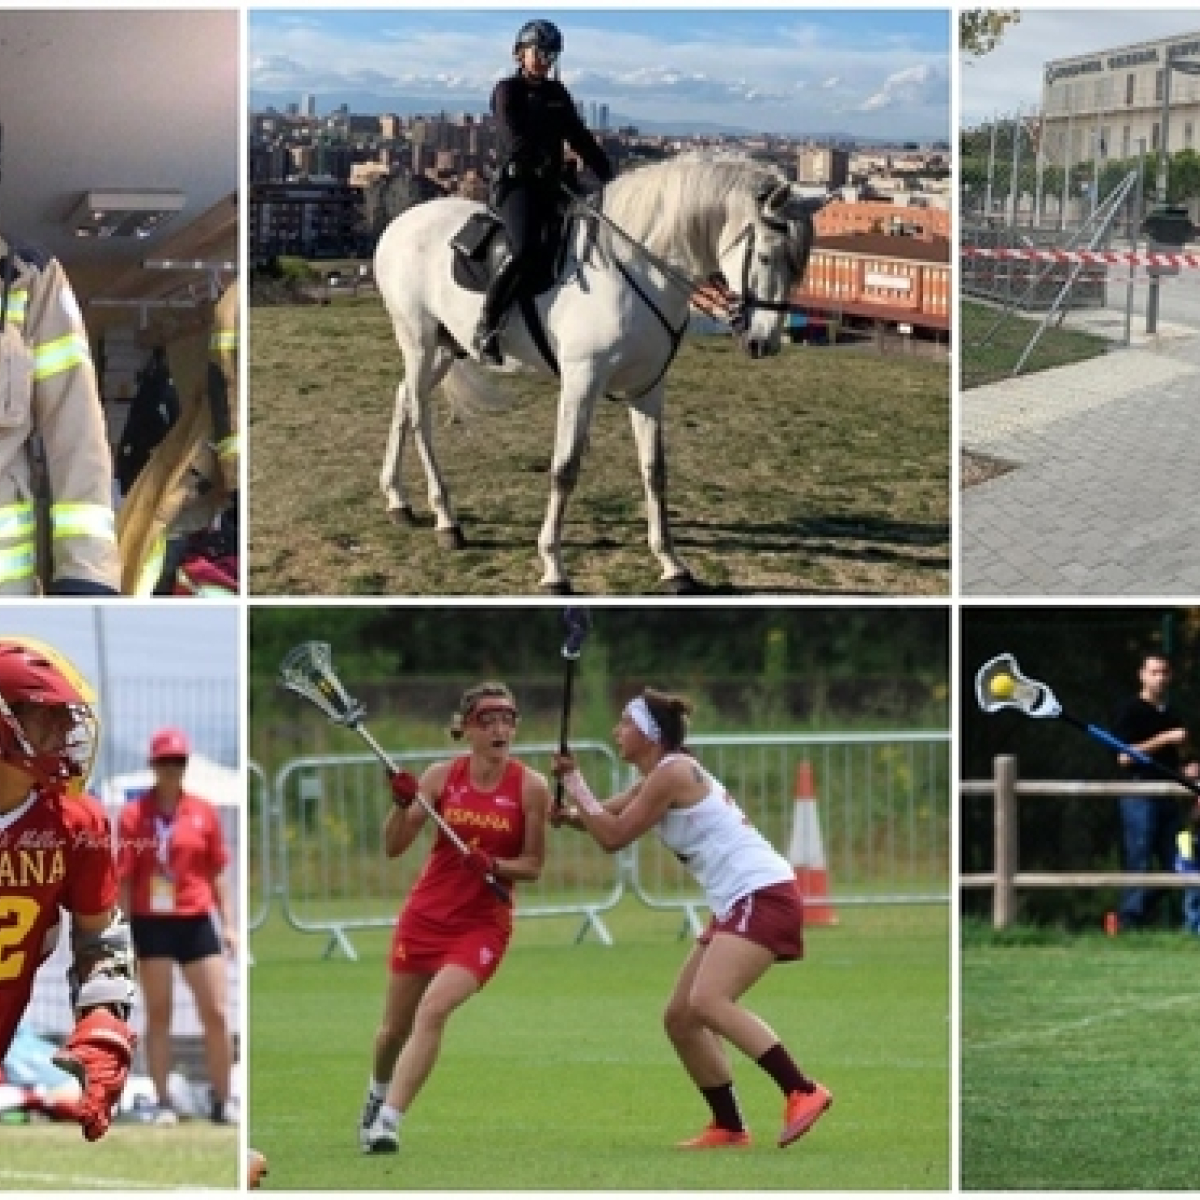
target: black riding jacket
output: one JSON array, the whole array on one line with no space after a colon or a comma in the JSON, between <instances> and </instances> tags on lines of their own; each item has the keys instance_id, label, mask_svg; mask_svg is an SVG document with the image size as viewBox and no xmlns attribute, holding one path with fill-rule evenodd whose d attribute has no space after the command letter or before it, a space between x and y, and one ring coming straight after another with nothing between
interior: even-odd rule
<instances>
[{"instance_id":1,"label":"black riding jacket","mask_svg":"<svg viewBox=\"0 0 1200 1200\"><path fill-rule=\"evenodd\" d=\"M614 174L607 155L581 120L569 93L560 82L550 79L535 83L519 72L496 83L491 100L491 110L498 124L498 177L516 182L543 183L555 189L563 173L565 143L570 146L604 183L610 181Z\"/></svg>"}]
</instances>

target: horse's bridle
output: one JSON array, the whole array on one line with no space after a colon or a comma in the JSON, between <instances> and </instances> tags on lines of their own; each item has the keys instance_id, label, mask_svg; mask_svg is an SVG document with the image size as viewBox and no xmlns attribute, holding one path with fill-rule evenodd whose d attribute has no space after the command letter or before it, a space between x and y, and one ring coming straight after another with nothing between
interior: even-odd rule
<instances>
[{"instance_id":1,"label":"horse's bridle","mask_svg":"<svg viewBox=\"0 0 1200 1200\"><path fill-rule=\"evenodd\" d=\"M756 236L756 227L751 221L727 248L732 249L744 238L748 239L742 267L741 290L735 292L717 278L710 282L721 290L723 303L726 309L726 319L735 333L740 335L746 333L754 309L786 313L790 312L790 300L786 297L780 300L770 300L757 296L752 290L750 284L750 271L753 258ZM786 235L789 231L788 223L762 217L763 222L769 228Z\"/></svg>"},{"instance_id":2,"label":"horse's bridle","mask_svg":"<svg viewBox=\"0 0 1200 1200\"><path fill-rule=\"evenodd\" d=\"M659 260L655 264L669 280L688 293L691 299L708 287L718 290L725 311L721 314L705 309L714 319L725 321L737 336L742 336L748 329L751 311L756 308L777 312L790 312L790 304L786 297L781 300L769 300L758 297L751 291L749 278L755 242L755 224L749 221L727 249L731 249L747 237L747 248L743 263L741 292L732 291L719 273L702 282ZM631 396L621 397L626 401L638 399L650 392L663 378L676 356L690 322L688 317L679 329L675 329L617 258L613 263L626 281L661 323L671 341L670 349L662 369L649 384ZM575 206L588 216L598 218L647 258L653 258L643 245L627 233L604 213L600 204L592 204L564 187ZM769 228L786 234L789 230L788 223L760 215L762 220Z\"/></svg>"}]
</instances>

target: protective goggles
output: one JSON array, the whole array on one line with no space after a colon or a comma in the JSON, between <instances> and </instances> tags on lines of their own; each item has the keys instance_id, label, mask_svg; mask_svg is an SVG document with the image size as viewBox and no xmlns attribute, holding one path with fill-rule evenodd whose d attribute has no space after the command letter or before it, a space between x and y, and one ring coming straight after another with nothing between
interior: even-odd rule
<instances>
[{"instance_id":1,"label":"protective goggles","mask_svg":"<svg viewBox=\"0 0 1200 1200\"><path fill-rule=\"evenodd\" d=\"M466 723L472 723L486 729L504 726L515 727L518 721L518 715L515 709L507 705L488 705L472 709L466 719Z\"/></svg>"}]
</instances>

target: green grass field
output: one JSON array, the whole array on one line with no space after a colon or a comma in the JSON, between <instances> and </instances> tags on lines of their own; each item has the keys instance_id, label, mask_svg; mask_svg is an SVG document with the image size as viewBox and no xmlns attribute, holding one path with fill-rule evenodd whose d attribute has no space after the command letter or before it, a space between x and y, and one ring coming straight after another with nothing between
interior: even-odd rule
<instances>
[{"instance_id":1,"label":"green grass field","mask_svg":"<svg viewBox=\"0 0 1200 1200\"><path fill-rule=\"evenodd\" d=\"M960 308L961 351L960 356L960 376L963 389L1008 379L1041 320L1041 314L1024 315L1009 313L998 330L994 328L1001 313L1001 308L963 299ZM1083 330L1052 326L1047 330L1023 368L1025 374L1083 361L1106 353L1110 345L1104 338Z\"/></svg>"},{"instance_id":2,"label":"green grass field","mask_svg":"<svg viewBox=\"0 0 1200 1200\"><path fill-rule=\"evenodd\" d=\"M239 1186L241 1172L237 1128L214 1126L205 1121L186 1121L171 1129L128 1124L114 1125L101 1141L89 1145L75 1125L52 1123L0 1127L0 1190L72 1192L86 1190L141 1191L232 1189Z\"/></svg>"},{"instance_id":3,"label":"green grass field","mask_svg":"<svg viewBox=\"0 0 1200 1200\"><path fill-rule=\"evenodd\" d=\"M750 995L750 1006L776 1028L804 1068L832 1089L836 1103L812 1134L785 1152L775 1147L782 1102L770 1079L735 1053L735 1079L756 1144L746 1152L690 1154L673 1149L673 1142L698 1131L708 1116L661 1031L661 1010L689 944L679 938L680 919L627 900L608 920L617 945L571 944L576 921L525 919L500 974L451 1022L441 1062L405 1122L401 1154L379 1158L360 1154L356 1129L385 982L386 933L355 934L359 962L321 958L326 939L293 933L274 920L252 936L249 1142L269 1157L268 1188L293 1189L878 1190L947 1190L950 1178L949 919L944 907L845 908L838 927L810 930L807 960L773 969Z\"/></svg>"},{"instance_id":4,"label":"green grass field","mask_svg":"<svg viewBox=\"0 0 1200 1200\"><path fill-rule=\"evenodd\" d=\"M943 595L950 589L950 371L947 364L845 349L787 346L778 357L751 362L725 338L686 338L668 378L665 422L671 515L677 549L701 582L718 594L848 594ZM442 551L433 536L425 478L410 443L402 469L421 527L398 527L387 517L378 482L402 362L382 302L373 297L321 306L251 307L249 360L250 588L259 595L536 595L542 567L535 548L548 499L558 388L552 381L525 374L501 377L497 384L513 401L508 411L454 420L440 396L434 407L434 443L468 545L459 551ZM567 512L563 553L577 592L601 595L658 594L658 566L647 550L644 501L625 404L604 402L596 409L579 483Z\"/></svg>"},{"instance_id":5,"label":"green grass field","mask_svg":"<svg viewBox=\"0 0 1200 1200\"><path fill-rule=\"evenodd\" d=\"M1196 1014L1199 940L1180 934L1137 935L1115 939L1094 935L1054 938L1053 944L996 944L975 936L966 938L961 959L961 1183L964 1190L1196 1190L1195 1126L1200 1107L1200 1077L1196 1072L1200 1035Z\"/></svg>"}]
</instances>

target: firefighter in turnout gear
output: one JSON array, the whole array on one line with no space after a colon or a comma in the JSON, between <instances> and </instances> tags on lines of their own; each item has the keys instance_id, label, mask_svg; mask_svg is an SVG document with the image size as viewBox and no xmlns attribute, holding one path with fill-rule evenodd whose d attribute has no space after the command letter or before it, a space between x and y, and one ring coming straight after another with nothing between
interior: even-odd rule
<instances>
[{"instance_id":1,"label":"firefighter in turnout gear","mask_svg":"<svg viewBox=\"0 0 1200 1200\"><path fill-rule=\"evenodd\" d=\"M179 397L180 415L136 478L122 506L117 524L122 563L122 592L132 595L226 595L237 591L240 447L237 398L239 365L239 284L235 276L213 302L198 309L196 321L168 340L165 350ZM207 552L195 559L199 574L186 566L189 542L205 542Z\"/></svg>"},{"instance_id":2,"label":"firefighter in turnout gear","mask_svg":"<svg viewBox=\"0 0 1200 1200\"><path fill-rule=\"evenodd\" d=\"M60 263L46 253L0 239L0 595L29 595L44 591L59 595L115 595L121 580L112 494L113 467L94 367L80 310ZM48 505L40 504L42 494L48 494Z\"/></svg>"},{"instance_id":3,"label":"firefighter in turnout gear","mask_svg":"<svg viewBox=\"0 0 1200 1200\"><path fill-rule=\"evenodd\" d=\"M491 207L504 222L511 253L490 284L475 337L475 350L483 361L499 365L502 360L498 337L505 314L526 283L549 225L556 215L564 182L564 144L569 145L605 184L615 176L609 158L580 118L570 93L550 72L563 50L562 33L549 20L528 21L517 33L513 49L518 70L495 85L490 105L497 122L498 160Z\"/></svg>"}]
</instances>

